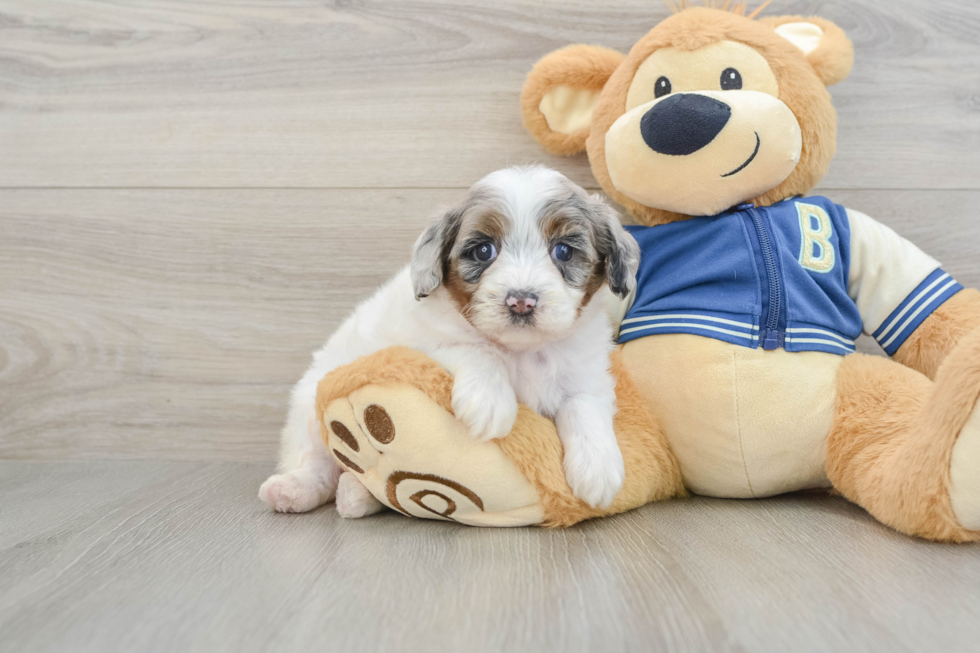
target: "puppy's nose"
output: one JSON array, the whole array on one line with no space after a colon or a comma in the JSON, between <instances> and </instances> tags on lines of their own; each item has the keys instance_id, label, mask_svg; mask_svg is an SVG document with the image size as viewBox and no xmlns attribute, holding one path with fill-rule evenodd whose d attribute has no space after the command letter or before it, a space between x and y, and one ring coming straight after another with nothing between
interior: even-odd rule
<instances>
[{"instance_id":1,"label":"puppy's nose","mask_svg":"<svg viewBox=\"0 0 980 653\"><path fill-rule=\"evenodd\" d=\"M708 145L723 129L731 117L731 107L723 102L704 95L689 93L678 93L657 103L642 116L640 123L640 130L643 139L650 148L661 154L678 156L689 155Z\"/></svg>"},{"instance_id":2,"label":"puppy's nose","mask_svg":"<svg viewBox=\"0 0 980 653\"><path fill-rule=\"evenodd\" d=\"M512 291L507 296L505 302L512 314L523 316L528 316L533 313L538 297L533 293L522 291Z\"/></svg>"}]
</instances>

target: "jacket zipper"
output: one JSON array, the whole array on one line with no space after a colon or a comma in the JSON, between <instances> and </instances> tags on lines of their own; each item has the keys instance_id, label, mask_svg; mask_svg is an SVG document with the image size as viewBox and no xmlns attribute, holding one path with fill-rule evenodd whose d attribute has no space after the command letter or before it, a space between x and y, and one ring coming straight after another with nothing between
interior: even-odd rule
<instances>
[{"instance_id":1,"label":"jacket zipper","mask_svg":"<svg viewBox=\"0 0 980 653\"><path fill-rule=\"evenodd\" d=\"M773 350L785 346L785 333L779 330L779 322L782 300L782 288L771 240L762 215L760 211L753 207L748 210L755 227L759 241L767 278L769 300L766 314L763 316L764 330L759 336L764 350Z\"/></svg>"}]
</instances>

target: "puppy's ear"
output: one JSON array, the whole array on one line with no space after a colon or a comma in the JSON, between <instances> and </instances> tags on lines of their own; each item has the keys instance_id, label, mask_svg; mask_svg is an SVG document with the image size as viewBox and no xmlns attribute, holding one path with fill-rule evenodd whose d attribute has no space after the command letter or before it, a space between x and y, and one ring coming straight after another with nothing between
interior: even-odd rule
<instances>
[{"instance_id":1,"label":"puppy's ear","mask_svg":"<svg viewBox=\"0 0 980 653\"><path fill-rule=\"evenodd\" d=\"M416 300L429 296L443 281L443 269L448 251L453 245L459 230L462 217L462 208L455 207L435 217L427 228L420 236L414 245L410 268L410 273Z\"/></svg>"},{"instance_id":2,"label":"puppy's ear","mask_svg":"<svg viewBox=\"0 0 980 653\"><path fill-rule=\"evenodd\" d=\"M597 248L600 254L605 257L605 266L607 281L612 292L623 299L629 296L636 287L636 276L640 261L640 249L635 239L621 226L619 213L600 195L594 194L588 199L596 216L598 225Z\"/></svg>"},{"instance_id":3,"label":"puppy's ear","mask_svg":"<svg viewBox=\"0 0 980 653\"><path fill-rule=\"evenodd\" d=\"M787 40L800 49L825 86L831 86L844 80L850 73L853 67L854 53L853 45L841 28L828 20L816 17L804 18L800 16L780 16L760 19L760 23L768 25L773 28L778 35Z\"/></svg>"},{"instance_id":4,"label":"puppy's ear","mask_svg":"<svg viewBox=\"0 0 980 653\"><path fill-rule=\"evenodd\" d=\"M625 57L618 52L597 46L571 45L548 54L536 63L528 75L521 94L522 115L525 127L539 143L552 153L568 155L584 151L589 132L593 110L603 87Z\"/></svg>"}]
</instances>

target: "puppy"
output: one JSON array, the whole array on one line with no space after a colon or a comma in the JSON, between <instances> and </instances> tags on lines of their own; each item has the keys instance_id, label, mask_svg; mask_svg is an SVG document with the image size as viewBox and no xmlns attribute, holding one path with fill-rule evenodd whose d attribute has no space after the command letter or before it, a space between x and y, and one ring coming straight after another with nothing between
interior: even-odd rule
<instances>
[{"instance_id":1,"label":"puppy","mask_svg":"<svg viewBox=\"0 0 980 653\"><path fill-rule=\"evenodd\" d=\"M564 471L574 494L594 506L607 507L624 484L624 463L612 428L616 408L613 378L608 369L614 334L606 311L610 291L623 299L634 289L640 251L634 239L620 226L618 213L599 196L591 195L554 170L538 166L509 168L492 173L473 186L462 202L436 218L416 242L411 263L354 312L314 357L313 364L294 389L287 421L281 435L280 470L260 487L259 497L279 512L305 512L337 497L337 509L345 517L360 517L380 510L382 505L349 473L339 477L341 471L322 443L314 408L317 382L332 369L389 346L404 345L426 353L453 374L452 409L477 438L489 439L507 436L515 421L519 402L554 420L564 448Z\"/></svg>"}]
</instances>

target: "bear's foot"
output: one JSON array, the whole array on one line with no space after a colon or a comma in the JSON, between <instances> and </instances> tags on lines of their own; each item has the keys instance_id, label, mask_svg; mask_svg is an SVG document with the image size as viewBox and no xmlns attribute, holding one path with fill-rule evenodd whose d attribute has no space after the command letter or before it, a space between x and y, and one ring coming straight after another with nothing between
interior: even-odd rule
<instances>
[{"instance_id":1,"label":"bear's foot","mask_svg":"<svg viewBox=\"0 0 980 653\"><path fill-rule=\"evenodd\" d=\"M963 429L953 448L950 466L950 485L949 492L952 509L960 525L969 530L980 530L980 409L975 409Z\"/></svg>"},{"instance_id":2,"label":"bear's foot","mask_svg":"<svg viewBox=\"0 0 980 653\"><path fill-rule=\"evenodd\" d=\"M959 419L952 410L946 415L940 416L945 420L961 426L950 456L948 489L951 506L958 522L965 530L980 531L980 327L962 339L939 368L936 379L938 395L950 394L950 407L969 414L965 420Z\"/></svg>"},{"instance_id":3,"label":"bear's foot","mask_svg":"<svg viewBox=\"0 0 980 653\"><path fill-rule=\"evenodd\" d=\"M478 441L450 411L447 394L453 380L440 368L427 379L412 378L414 374L405 374L408 381L390 376L398 361L378 358L378 365L387 372L363 377L365 382L328 376L321 388L317 407L321 415L327 447L345 471L337 494L338 510L346 517L361 517L378 511L382 505L410 516L484 526L516 526L538 524L544 520L544 509L536 489L494 441ZM363 364L375 363L374 357Z\"/></svg>"},{"instance_id":4,"label":"bear's foot","mask_svg":"<svg viewBox=\"0 0 980 653\"><path fill-rule=\"evenodd\" d=\"M980 541L980 328L964 337L938 369L935 382L912 370L887 359L861 355L848 356L840 367L834 425L827 442L827 469L830 480L840 492L869 511L873 516L902 532L935 540L961 542Z\"/></svg>"}]
</instances>

